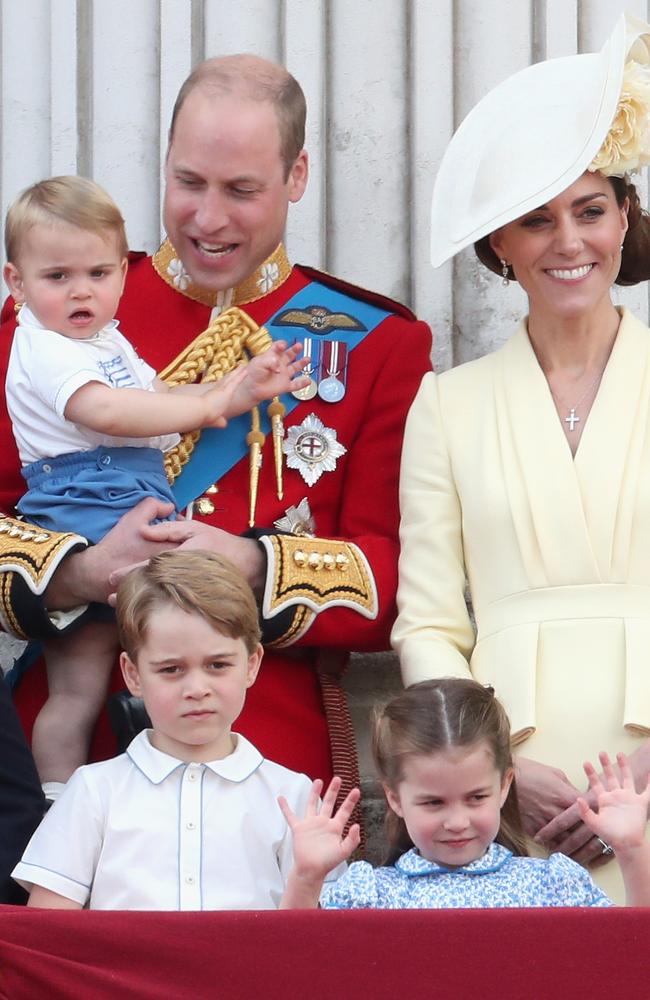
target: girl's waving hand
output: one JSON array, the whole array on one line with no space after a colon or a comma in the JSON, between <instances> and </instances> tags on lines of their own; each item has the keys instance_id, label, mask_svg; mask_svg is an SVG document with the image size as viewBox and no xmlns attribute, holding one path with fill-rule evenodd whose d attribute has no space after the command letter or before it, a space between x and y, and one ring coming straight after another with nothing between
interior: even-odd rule
<instances>
[{"instance_id":1,"label":"girl's waving hand","mask_svg":"<svg viewBox=\"0 0 650 1000\"><path fill-rule=\"evenodd\" d=\"M644 840L650 800L650 786L647 782L641 793L636 790L631 770L626 755L622 753L617 753L618 774L606 752L600 752L599 757L603 774L598 774L590 762L584 763L584 769L589 781L590 790L596 798L597 810L592 809L582 796L577 801L581 817L603 844L605 850L612 849L618 858L625 882L628 905L650 906L650 845Z\"/></svg>"}]
</instances>

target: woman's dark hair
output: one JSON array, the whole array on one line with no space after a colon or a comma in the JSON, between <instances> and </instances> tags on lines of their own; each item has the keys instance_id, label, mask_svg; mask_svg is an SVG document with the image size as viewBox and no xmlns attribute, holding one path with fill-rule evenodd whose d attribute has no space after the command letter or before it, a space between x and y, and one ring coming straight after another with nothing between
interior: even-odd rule
<instances>
[{"instance_id":1,"label":"woman's dark hair","mask_svg":"<svg viewBox=\"0 0 650 1000\"><path fill-rule=\"evenodd\" d=\"M626 198L629 199L628 228L624 241L620 269L615 283L622 286L633 285L650 278L650 216L641 206L635 185L625 177L609 177L615 192L617 203L622 208ZM480 261L497 275L502 275L502 266L499 259L489 243L489 234L473 244L475 251ZM513 268L508 265L508 276L510 280L516 280Z\"/></svg>"},{"instance_id":2,"label":"woman's dark hair","mask_svg":"<svg viewBox=\"0 0 650 1000\"><path fill-rule=\"evenodd\" d=\"M427 755L453 748L472 748L485 740L502 778L513 765L510 741L510 723L505 711L491 689L472 680L449 677L413 684L384 706L375 710L372 749L381 782L396 792L403 777L404 762L414 755ZM514 778L501 811L501 821L496 840L519 857L528 854L519 808ZM391 864L413 845L403 819L387 806L386 821L388 851L384 863Z\"/></svg>"}]
</instances>

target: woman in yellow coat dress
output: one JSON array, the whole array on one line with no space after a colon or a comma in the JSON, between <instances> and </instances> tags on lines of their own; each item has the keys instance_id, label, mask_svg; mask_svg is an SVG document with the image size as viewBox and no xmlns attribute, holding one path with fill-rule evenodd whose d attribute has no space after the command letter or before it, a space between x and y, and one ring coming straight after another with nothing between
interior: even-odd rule
<instances>
[{"instance_id":1,"label":"woman in yellow coat dress","mask_svg":"<svg viewBox=\"0 0 650 1000\"><path fill-rule=\"evenodd\" d=\"M626 173L650 161L650 25L622 18L602 52L540 63L511 77L484 98L461 126L446 153L434 188L431 255L436 266L472 242L481 260L506 280L518 280L529 297L529 315L499 351L438 376L426 375L409 416L402 459L399 615L393 634L406 685L433 676L469 674L493 686L508 710L517 747L517 788L526 830L539 844L601 869L597 878L616 896L617 868L610 849L580 822L574 799L585 790L582 763L602 750L628 752L638 786L647 783L650 759L650 330L629 312L615 308L610 294L613 283L628 284L650 277L650 226ZM468 585L475 619L473 627L464 598Z\"/></svg>"}]
</instances>

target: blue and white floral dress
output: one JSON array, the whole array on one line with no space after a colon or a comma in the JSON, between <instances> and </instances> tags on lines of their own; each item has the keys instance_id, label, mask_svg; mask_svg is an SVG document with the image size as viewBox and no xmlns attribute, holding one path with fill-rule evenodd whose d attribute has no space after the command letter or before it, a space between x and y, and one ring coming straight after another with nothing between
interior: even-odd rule
<instances>
[{"instance_id":1,"label":"blue and white floral dress","mask_svg":"<svg viewBox=\"0 0 650 1000\"><path fill-rule=\"evenodd\" d=\"M482 857L464 867L450 869L424 859L415 848L400 857L393 866L374 868L367 862L353 862L341 878L323 889L320 900L321 907L337 909L360 908L475 908L510 907L611 906L612 902L593 881L585 869L564 855L556 853L545 859L513 856L504 846L493 843Z\"/></svg>"}]
</instances>

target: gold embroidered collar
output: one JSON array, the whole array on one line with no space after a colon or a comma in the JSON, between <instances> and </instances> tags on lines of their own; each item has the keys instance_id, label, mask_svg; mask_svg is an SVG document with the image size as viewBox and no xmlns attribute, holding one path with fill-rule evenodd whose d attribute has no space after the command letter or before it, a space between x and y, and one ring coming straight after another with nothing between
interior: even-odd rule
<instances>
[{"instance_id":1,"label":"gold embroidered collar","mask_svg":"<svg viewBox=\"0 0 650 1000\"><path fill-rule=\"evenodd\" d=\"M234 288L218 291L205 289L194 283L184 267L171 242L167 238L152 258L154 269L163 280L181 294L212 308L219 307L223 310L258 300L284 283L291 272L291 267L283 244L279 244L275 251L259 266L251 276Z\"/></svg>"}]
</instances>

